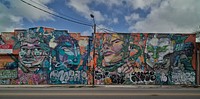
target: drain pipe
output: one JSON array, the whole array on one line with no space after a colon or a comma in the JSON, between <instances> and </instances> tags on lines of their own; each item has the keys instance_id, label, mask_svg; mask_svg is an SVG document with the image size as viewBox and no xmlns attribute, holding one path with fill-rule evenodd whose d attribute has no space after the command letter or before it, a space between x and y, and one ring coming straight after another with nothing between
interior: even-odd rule
<instances>
[{"instance_id":1,"label":"drain pipe","mask_svg":"<svg viewBox=\"0 0 200 99\"><path fill-rule=\"evenodd\" d=\"M197 52L197 85L199 85L200 81L199 83L200 77L200 69L199 71L200 67L199 69L200 61L199 63L200 59L200 51L198 49Z\"/></svg>"}]
</instances>

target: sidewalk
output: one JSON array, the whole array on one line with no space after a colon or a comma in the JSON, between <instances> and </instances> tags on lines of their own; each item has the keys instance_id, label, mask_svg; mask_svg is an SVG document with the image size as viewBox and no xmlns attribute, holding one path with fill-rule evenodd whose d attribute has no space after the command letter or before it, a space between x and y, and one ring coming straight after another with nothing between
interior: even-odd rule
<instances>
[{"instance_id":1,"label":"sidewalk","mask_svg":"<svg viewBox=\"0 0 200 99\"><path fill-rule=\"evenodd\" d=\"M200 85L196 86L182 85L94 85L96 86L90 85L0 85L0 88L48 88L55 87L70 88L200 88Z\"/></svg>"}]
</instances>

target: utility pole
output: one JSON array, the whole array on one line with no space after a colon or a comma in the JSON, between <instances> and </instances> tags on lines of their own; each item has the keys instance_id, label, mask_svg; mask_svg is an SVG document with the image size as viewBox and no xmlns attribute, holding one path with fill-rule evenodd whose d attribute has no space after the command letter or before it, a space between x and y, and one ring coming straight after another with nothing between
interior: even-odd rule
<instances>
[{"instance_id":1,"label":"utility pole","mask_svg":"<svg viewBox=\"0 0 200 99\"><path fill-rule=\"evenodd\" d=\"M200 85L200 46L199 48L200 44L200 25L199 25L197 30L195 30L196 40L196 46L197 44L196 52L197 56L196 54L197 58L196 60L197 60L196 64L197 62L196 67L197 65L196 70L196 84L197 86Z\"/></svg>"},{"instance_id":2,"label":"utility pole","mask_svg":"<svg viewBox=\"0 0 200 99\"><path fill-rule=\"evenodd\" d=\"M93 44L94 42L93 49L93 64L92 71L93 73L92 74L93 76L92 83L93 88L95 84L95 64L94 64L96 60L94 60L95 56L95 43L96 45L95 39L96 35L95 37L96 33L96 26L95 19L93 14L90 14L90 16L93 20L93 36L92 34L93 40Z\"/></svg>"}]
</instances>

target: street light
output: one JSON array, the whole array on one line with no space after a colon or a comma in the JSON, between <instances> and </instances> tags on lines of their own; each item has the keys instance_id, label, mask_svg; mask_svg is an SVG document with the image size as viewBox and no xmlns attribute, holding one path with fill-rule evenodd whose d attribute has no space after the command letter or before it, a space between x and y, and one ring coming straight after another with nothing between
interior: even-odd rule
<instances>
[{"instance_id":1,"label":"street light","mask_svg":"<svg viewBox=\"0 0 200 99\"><path fill-rule=\"evenodd\" d=\"M94 65L95 61L94 63L95 59L94 61L95 55L95 40L96 30L96 26L95 19L93 14L90 14L90 16L93 20L93 34L92 35L94 43L93 48L94 48L93 51L93 66L92 70L93 74L92 72L93 76L93 80L92 82L93 88L95 84L94 80L95 82L95 65L94 67L95 63Z\"/></svg>"}]
</instances>

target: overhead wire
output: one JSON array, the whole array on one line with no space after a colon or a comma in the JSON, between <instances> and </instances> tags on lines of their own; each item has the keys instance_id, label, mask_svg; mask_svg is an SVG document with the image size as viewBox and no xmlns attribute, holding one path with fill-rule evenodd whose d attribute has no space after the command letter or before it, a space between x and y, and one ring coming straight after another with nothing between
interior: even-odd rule
<instances>
[{"instance_id":1,"label":"overhead wire","mask_svg":"<svg viewBox=\"0 0 200 99\"><path fill-rule=\"evenodd\" d=\"M45 10L34 5L27 2L23 0L19 0L22 1L24 3L37 9L49 14L62 19L75 23L87 26L91 27L94 25L84 23L74 20L61 16L57 14L55 14L51 12ZM31 1L32 1L33 0L31 0Z\"/></svg>"},{"instance_id":2,"label":"overhead wire","mask_svg":"<svg viewBox=\"0 0 200 99\"><path fill-rule=\"evenodd\" d=\"M87 23L87 22L77 19L74 18L69 16L62 13L58 13L58 14L69 18L83 23ZM49 8L47 6L43 5L40 3L36 1L32 0L29 0L32 2L42 7L47 8ZM89 23L88 22L88 24L89 24Z\"/></svg>"},{"instance_id":3,"label":"overhead wire","mask_svg":"<svg viewBox=\"0 0 200 99\"><path fill-rule=\"evenodd\" d=\"M77 19L76 19L69 16L67 16L61 13L58 13L62 15L64 15L62 16L61 16L57 14L55 14L53 13L48 11L34 5L23 0L19 0L26 4L35 8L39 10L49 14L62 19L72 22L83 25L92 27L94 26L90 24L86 24L86 22L84 23L79 21L82 21ZM110 32L115 33L119 33L121 32L117 32L106 28L101 28L98 26L96 27L100 29L97 30L102 30L107 33ZM41 4L35 1L31 0L30 1L45 8L49 8L48 7ZM65 16L64 18L63 16ZM66 18L67 17L69 18Z\"/></svg>"},{"instance_id":4,"label":"overhead wire","mask_svg":"<svg viewBox=\"0 0 200 99\"><path fill-rule=\"evenodd\" d=\"M33 0L28 0L36 4L42 6L40 7L49 8L47 6L43 5L42 4L38 2Z\"/></svg>"},{"instance_id":5,"label":"overhead wire","mask_svg":"<svg viewBox=\"0 0 200 99\"><path fill-rule=\"evenodd\" d=\"M110 32L115 33L119 33L121 32L114 31L106 28L102 28L98 26L96 27L100 29L98 30L102 30L107 33L107 31Z\"/></svg>"}]
</instances>

